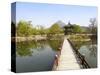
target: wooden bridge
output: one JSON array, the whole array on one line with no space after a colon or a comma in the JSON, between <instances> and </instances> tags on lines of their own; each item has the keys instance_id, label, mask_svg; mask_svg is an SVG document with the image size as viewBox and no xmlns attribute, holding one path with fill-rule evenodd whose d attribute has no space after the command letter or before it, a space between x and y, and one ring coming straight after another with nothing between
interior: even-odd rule
<instances>
[{"instance_id":1,"label":"wooden bridge","mask_svg":"<svg viewBox=\"0 0 100 75\"><path fill-rule=\"evenodd\" d=\"M64 40L61 51L61 54L58 59L58 63L57 64L59 65L54 65L53 68L53 70L62 70L75 69L80 69L80 67L79 63L78 63L74 53L73 50L73 49L69 42L65 37Z\"/></svg>"},{"instance_id":2,"label":"wooden bridge","mask_svg":"<svg viewBox=\"0 0 100 75\"><path fill-rule=\"evenodd\" d=\"M86 61L85 62L84 56L81 55L78 51L74 49L72 44L68 39L64 38L64 43L63 41L62 47L60 53L61 54L56 55L56 58L54 63L55 63L52 70L63 70L76 69L86 68L90 68L90 67Z\"/></svg>"}]
</instances>

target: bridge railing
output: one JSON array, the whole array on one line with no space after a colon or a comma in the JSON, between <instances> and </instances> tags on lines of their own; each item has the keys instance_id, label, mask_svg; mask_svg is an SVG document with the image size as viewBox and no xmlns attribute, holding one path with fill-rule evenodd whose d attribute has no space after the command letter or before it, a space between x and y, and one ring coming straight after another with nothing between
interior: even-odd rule
<instances>
[{"instance_id":1,"label":"bridge railing","mask_svg":"<svg viewBox=\"0 0 100 75\"><path fill-rule=\"evenodd\" d=\"M75 47L69 39L68 40L72 47L75 53L78 58L79 61L83 68L90 68L89 64L86 62L84 55L81 54Z\"/></svg>"}]
</instances>

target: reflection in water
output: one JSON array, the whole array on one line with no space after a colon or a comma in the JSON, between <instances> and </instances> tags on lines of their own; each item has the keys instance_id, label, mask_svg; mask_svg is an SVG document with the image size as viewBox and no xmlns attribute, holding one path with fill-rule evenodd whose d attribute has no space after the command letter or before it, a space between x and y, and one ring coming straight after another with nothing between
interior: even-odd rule
<instances>
[{"instance_id":1,"label":"reflection in water","mask_svg":"<svg viewBox=\"0 0 100 75\"><path fill-rule=\"evenodd\" d=\"M17 57L16 58L16 71L19 72L27 72L42 71L47 71L52 70L52 68L54 60L55 55L57 52L57 50L60 45L62 41L63 40L58 39L60 40L52 40L38 41L33 41L21 42L17 42L16 53Z\"/></svg>"},{"instance_id":2,"label":"reflection in water","mask_svg":"<svg viewBox=\"0 0 100 75\"><path fill-rule=\"evenodd\" d=\"M17 42L17 51L16 52L17 56L31 56L32 54L33 52L34 54L34 50L39 50L37 51L41 50L45 50L44 49L48 43L49 45L52 49L52 50L56 50L57 51L62 41L63 40L46 40L44 41L31 41L21 42Z\"/></svg>"},{"instance_id":3,"label":"reflection in water","mask_svg":"<svg viewBox=\"0 0 100 75\"><path fill-rule=\"evenodd\" d=\"M36 50L40 50L41 49L42 51L46 43L46 41L37 41L39 42L33 41L27 41L25 42L21 42L19 43L18 41L17 46L17 52L16 50L17 54L17 55L22 56L29 56L33 54L31 53L34 53L35 48ZM33 51L33 49L34 49L34 50Z\"/></svg>"},{"instance_id":4,"label":"reflection in water","mask_svg":"<svg viewBox=\"0 0 100 75\"><path fill-rule=\"evenodd\" d=\"M96 45L92 45L89 47L90 55L91 56L97 57L97 46Z\"/></svg>"},{"instance_id":5,"label":"reflection in water","mask_svg":"<svg viewBox=\"0 0 100 75\"><path fill-rule=\"evenodd\" d=\"M33 52L31 49L33 47L31 41L30 43L28 42L19 42L21 43L17 43L17 48L16 53L18 57L18 55L21 56L28 56L26 55L31 56ZM34 44L34 46L35 46L35 45Z\"/></svg>"},{"instance_id":6,"label":"reflection in water","mask_svg":"<svg viewBox=\"0 0 100 75\"><path fill-rule=\"evenodd\" d=\"M92 68L96 68L97 66L97 47L96 42L88 41L73 41L73 43L75 46L77 50L79 50L80 53L85 56L85 59L90 66Z\"/></svg>"},{"instance_id":7,"label":"reflection in water","mask_svg":"<svg viewBox=\"0 0 100 75\"><path fill-rule=\"evenodd\" d=\"M60 46L62 42L62 40L48 40L48 42L50 46L52 49L52 50L56 50L57 51Z\"/></svg>"}]
</instances>

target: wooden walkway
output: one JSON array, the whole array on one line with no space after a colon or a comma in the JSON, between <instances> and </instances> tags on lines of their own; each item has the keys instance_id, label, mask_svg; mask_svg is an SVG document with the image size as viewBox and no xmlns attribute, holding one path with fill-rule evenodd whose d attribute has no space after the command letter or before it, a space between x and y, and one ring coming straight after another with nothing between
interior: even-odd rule
<instances>
[{"instance_id":1,"label":"wooden walkway","mask_svg":"<svg viewBox=\"0 0 100 75\"><path fill-rule=\"evenodd\" d=\"M65 37L64 40L62 47L61 54L58 60L58 67L57 65L56 70L63 70L76 69L80 69L80 67L79 63L78 63L74 53L73 50L73 49L69 42Z\"/></svg>"}]
</instances>

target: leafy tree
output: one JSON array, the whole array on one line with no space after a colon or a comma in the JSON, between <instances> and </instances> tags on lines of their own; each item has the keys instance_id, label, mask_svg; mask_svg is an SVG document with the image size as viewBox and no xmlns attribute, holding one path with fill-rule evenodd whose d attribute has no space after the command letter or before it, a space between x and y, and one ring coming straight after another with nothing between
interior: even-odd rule
<instances>
[{"instance_id":1,"label":"leafy tree","mask_svg":"<svg viewBox=\"0 0 100 75\"><path fill-rule=\"evenodd\" d=\"M39 33L42 35L46 34L45 30L43 26L40 26Z\"/></svg>"},{"instance_id":2,"label":"leafy tree","mask_svg":"<svg viewBox=\"0 0 100 75\"><path fill-rule=\"evenodd\" d=\"M23 20L19 21L19 23L17 25L17 35L20 36L28 36L32 34L32 26L30 22L22 21Z\"/></svg>"},{"instance_id":3,"label":"leafy tree","mask_svg":"<svg viewBox=\"0 0 100 75\"><path fill-rule=\"evenodd\" d=\"M57 34L58 34L63 32L63 28L62 30L58 24L53 24L49 29L49 34L54 34L52 35Z\"/></svg>"},{"instance_id":4,"label":"leafy tree","mask_svg":"<svg viewBox=\"0 0 100 75\"><path fill-rule=\"evenodd\" d=\"M73 33L81 33L82 31L81 27L78 25L74 24L73 27Z\"/></svg>"},{"instance_id":5,"label":"leafy tree","mask_svg":"<svg viewBox=\"0 0 100 75\"><path fill-rule=\"evenodd\" d=\"M40 33L38 31L36 28L32 28L32 35L36 35Z\"/></svg>"}]
</instances>

